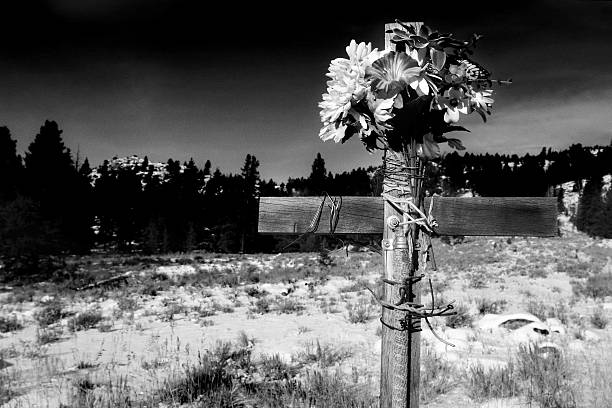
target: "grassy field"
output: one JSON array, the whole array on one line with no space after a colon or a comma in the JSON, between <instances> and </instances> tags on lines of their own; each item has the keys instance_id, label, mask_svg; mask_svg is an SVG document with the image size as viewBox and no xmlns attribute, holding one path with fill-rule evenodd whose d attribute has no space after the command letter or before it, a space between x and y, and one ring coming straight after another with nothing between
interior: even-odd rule
<instances>
[{"instance_id":1,"label":"grassy field","mask_svg":"<svg viewBox=\"0 0 612 408\"><path fill-rule=\"evenodd\" d=\"M368 252L351 253L348 258L341 251L324 258L318 254L226 255L195 253L158 257L90 256L70 259L66 270L44 282L27 285L13 284L0 292L0 405L9 407L368 407L377 405L380 362L380 310L366 286L380 293L382 267L380 255ZM612 243L566 230L562 237L549 239L497 238L435 239L434 246L439 270L430 272L437 302L455 301L458 315L433 322L437 334L456 345L452 348L436 340L428 329L423 330L421 397L423 407L612 407ZM124 279L78 291L73 290L124 273ZM509 315L495 324L495 315Z\"/></svg>"}]
</instances>

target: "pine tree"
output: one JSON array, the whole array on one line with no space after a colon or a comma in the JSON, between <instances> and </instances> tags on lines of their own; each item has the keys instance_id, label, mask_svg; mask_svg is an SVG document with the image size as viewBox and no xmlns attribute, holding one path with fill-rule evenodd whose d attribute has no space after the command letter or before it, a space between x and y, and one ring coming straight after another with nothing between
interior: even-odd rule
<instances>
[{"instance_id":1,"label":"pine tree","mask_svg":"<svg viewBox=\"0 0 612 408\"><path fill-rule=\"evenodd\" d=\"M204 176L209 176L211 173L211 164L210 160L207 160L205 163L205 165L203 171Z\"/></svg>"},{"instance_id":2,"label":"pine tree","mask_svg":"<svg viewBox=\"0 0 612 408\"><path fill-rule=\"evenodd\" d=\"M196 165L194 160L190 159L189 161L184 163L184 168L180 178L180 191L179 204L181 209L182 217L176 222L180 222L183 235L182 251L190 251L194 249L200 238L198 232L203 230L204 224L203 219L205 207L203 197L205 182L203 172Z\"/></svg>"},{"instance_id":3,"label":"pine tree","mask_svg":"<svg viewBox=\"0 0 612 408\"><path fill-rule=\"evenodd\" d=\"M601 233L602 237L610 239L612 236L612 186L610 186L606 194L604 203L604 207L601 216L600 220L601 226Z\"/></svg>"},{"instance_id":4,"label":"pine tree","mask_svg":"<svg viewBox=\"0 0 612 408\"><path fill-rule=\"evenodd\" d=\"M257 199L259 194L260 175L258 170L259 166L259 162L256 157L249 154L247 154L244 165L241 169L241 174L243 182L243 192L246 206L252 206Z\"/></svg>"},{"instance_id":5,"label":"pine tree","mask_svg":"<svg viewBox=\"0 0 612 408\"><path fill-rule=\"evenodd\" d=\"M312 170L310 175L308 179L309 189L311 194L319 195L323 193L326 189L327 173L325 166L325 162L320 153L318 153L312 165Z\"/></svg>"},{"instance_id":6,"label":"pine tree","mask_svg":"<svg viewBox=\"0 0 612 408\"><path fill-rule=\"evenodd\" d=\"M193 250L196 249L197 245L197 236L196 231L194 227L194 224L190 222L188 226L185 238L184 248L183 249L188 252Z\"/></svg>"},{"instance_id":7,"label":"pine tree","mask_svg":"<svg viewBox=\"0 0 612 408\"><path fill-rule=\"evenodd\" d=\"M23 169L21 157L16 153L16 141L12 139L8 127L0 127L0 203L15 199L21 187L21 180L23 173Z\"/></svg>"},{"instance_id":8,"label":"pine tree","mask_svg":"<svg viewBox=\"0 0 612 408\"><path fill-rule=\"evenodd\" d=\"M53 266L50 255L59 253L62 249L56 237L59 232L54 224L42 217L37 203L28 198L18 196L15 200L5 203L0 203L0 256L6 268L0 269L0 278L9 278L19 276L50 272L46 267Z\"/></svg>"},{"instance_id":9,"label":"pine tree","mask_svg":"<svg viewBox=\"0 0 612 408\"><path fill-rule=\"evenodd\" d=\"M444 155L441 161L442 174L444 175L443 188L445 195L454 195L466 187L466 177L464 171L465 167L464 158L455 151L454 152Z\"/></svg>"},{"instance_id":10,"label":"pine tree","mask_svg":"<svg viewBox=\"0 0 612 408\"><path fill-rule=\"evenodd\" d=\"M150 220L148 224L145 228L143 232L143 249L145 253L150 254L158 253L159 251L161 237L160 236L158 224L155 220Z\"/></svg>"},{"instance_id":11,"label":"pine tree","mask_svg":"<svg viewBox=\"0 0 612 408\"><path fill-rule=\"evenodd\" d=\"M251 248L252 241L256 233L257 213L257 204L259 196L259 185L260 181L259 166L259 162L254 155L247 154L244 165L241 170L241 177L243 186L242 191L243 210L240 213L239 221L241 229L240 249L243 253L247 248Z\"/></svg>"},{"instance_id":12,"label":"pine tree","mask_svg":"<svg viewBox=\"0 0 612 408\"><path fill-rule=\"evenodd\" d=\"M61 243L64 250L82 252L88 251L92 237L91 229L92 221L91 207L86 199L90 190L90 185L81 179L73 161L70 150L65 146L61 136L62 132L56 122L46 120L34 140L29 146L25 158L25 169L27 185L26 192L32 199L40 205L41 214L48 222L58 226L59 233L56 238Z\"/></svg>"},{"instance_id":13,"label":"pine tree","mask_svg":"<svg viewBox=\"0 0 612 408\"><path fill-rule=\"evenodd\" d=\"M73 180L75 174L74 165L70 150L65 146L61 136L63 132L58 126L56 122L47 120L36 136L34 141L30 144L25 156L25 162L28 180L27 181L30 194L37 199L46 199L50 196L55 195L59 186Z\"/></svg>"},{"instance_id":14,"label":"pine tree","mask_svg":"<svg viewBox=\"0 0 612 408\"><path fill-rule=\"evenodd\" d=\"M603 216L604 208L603 201L601 197L602 189L602 180L601 176L594 176L588 180L584 188L580 197L579 202L576 219L576 225L577 229L591 235L602 236L602 231L601 220Z\"/></svg>"},{"instance_id":15,"label":"pine tree","mask_svg":"<svg viewBox=\"0 0 612 408\"><path fill-rule=\"evenodd\" d=\"M90 182L90 178L91 174L92 171L87 157L86 157L84 162L83 163L80 167L79 171L79 175L85 180L89 182Z\"/></svg>"}]
</instances>

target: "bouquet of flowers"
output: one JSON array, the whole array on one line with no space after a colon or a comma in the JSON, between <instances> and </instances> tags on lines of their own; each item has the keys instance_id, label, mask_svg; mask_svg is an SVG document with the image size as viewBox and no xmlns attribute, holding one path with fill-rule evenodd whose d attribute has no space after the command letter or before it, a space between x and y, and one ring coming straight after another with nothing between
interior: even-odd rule
<instances>
[{"instance_id":1,"label":"bouquet of flowers","mask_svg":"<svg viewBox=\"0 0 612 408\"><path fill-rule=\"evenodd\" d=\"M323 126L319 135L321 139L344 143L357 134L368 151L387 148L397 152L405 152L414 147L423 161L440 157L439 143L447 142L452 148L461 150L465 149L460 139L445 137L447 133L454 131L470 131L456 124L462 114L478 113L485 122L494 101L491 97L493 84L506 84L512 81L492 80L489 72L469 58L479 37L475 35L468 41L457 41L452 35L439 33L424 25L398 22L398 28L388 31L396 47L396 51L372 49L371 44L351 42L346 48L348 58L334 59L329 66L327 90L319 104Z\"/></svg>"}]
</instances>

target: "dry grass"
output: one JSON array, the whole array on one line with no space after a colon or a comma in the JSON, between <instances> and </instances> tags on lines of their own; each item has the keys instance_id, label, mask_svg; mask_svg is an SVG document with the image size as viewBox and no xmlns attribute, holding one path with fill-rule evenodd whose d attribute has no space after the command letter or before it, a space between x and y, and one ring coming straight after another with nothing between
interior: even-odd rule
<instances>
[{"instance_id":1,"label":"dry grass","mask_svg":"<svg viewBox=\"0 0 612 408\"><path fill-rule=\"evenodd\" d=\"M375 317L380 311L380 306L374 305L363 297L354 303L351 302L347 303L347 317L348 321L354 324L360 324L367 323L375 318Z\"/></svg>"},{"instance_id":2,"label":"dry grass","mask_svg":"<svg viewBox=\"0 0 612 408\"><path fill-rule=\"evenodd\" d=\"M334 253L319 257L315 254L296 254L277 256L269 263L259 262L265 257L189 254L162 257L85 257L69 282L42 283L15 289L0 306L27 329L0 338L0 356L14 365L0 370L0 402L23 401L43 389L42 401L62 402L65 407L109 407L172 406L187 403L189 407L242 406L282 407L293 406L340 407L376 407L378 372L379 310L360 289L363 282L374 282L381 272L380 256L369 254L351 254L350 259ZM603 307L608 298L609 269L603 270L607 252L583 237L541 240L470 238L448 245L434 242L439 269L432 278L437 298L456 299L457 317L433 320L440 334L454 343L455 338L468 339L452 350L426 344L422 348L421 398L425 406L464 408L490 403L491 399L515 398L527 405L546 407L612 407L609 308ZM506 356L505 339L478 332L471 323L486 313L531 311L543 318L556 317L565 324L568 335L556 335L553 340L565 347L561 359L553 360L525 347ZM125 272L128 268L137 272L126 282L74 293L70 288ZM230 344L226 340L243 326L252 334L269 336L258 343L245 336ZM197 333L198 342L184 343L183 334ZM180 275L173 272L179 265L192 272ZM574 282L575 297L571 297L570 277ZM529 279L538 280L525 291ZM272 335L268 324L278 324ZM332 340L332 334L343 339L339 343ZM603 305L594 309L594 299ZM95 343L99 349L86 349ZM84 331L97 326L99 331ZM77 331L64 334L70 327Z\"/></svg>"},{"instance_id":3,"label":"dry grass","mask_svg":"<svg viewBox=\"0 0 612 408\"><path fill-rule=\"evenodd\" d=\"M453 310L454 315L447 316L445 319L446 326L451 328L470 327L473 321L473 317L470 313L469 309L466 305L462 304L456 304Z\"/></svg>"},{"instance_id":4,"label":"dry grass","mask_svg":"<svg viewBox=\"0 0 612 408\"><path fill-rule=\"evenodd\" d=\"M518 382L515 366L512 362L508 363L486 369L482 364L476 364L469 367L467 375L467 385L468 395L473 399L477 401L481 401L498 398L509 398L520 394L520 386Z\"/></svg>"},{"instance_id":5,"label":"dry grass","mask_svg":"<svg viewBox=\"0 0 612 408\"><path fill-rule=\"evenodd\" d=\"M70 318L67 324L69 329L74 332L83 330L87 330L95 327L99 323L103 320L102 314L98 311L93 310L89 310L78 314L74 317Z\"/></svg>"},{"instance_id":6,"label":"dry grass","mask_svg":"<svg viewBox=\"0 0 612 408\"><path fill-rule=\"evenodd\" d=\"M447 393L457 386L457 377L458 371L454 364L446 360L443 356L438 353L425 341L421 348L420 396L420 400L426 403L436 400L441 396Z\"/></svg>"}]
</instances>

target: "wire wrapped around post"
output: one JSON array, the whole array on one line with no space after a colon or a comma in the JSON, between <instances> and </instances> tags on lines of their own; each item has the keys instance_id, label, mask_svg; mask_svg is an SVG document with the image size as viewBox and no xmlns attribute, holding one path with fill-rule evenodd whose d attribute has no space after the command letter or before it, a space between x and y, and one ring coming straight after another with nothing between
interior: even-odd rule
<instances>
[{"instance_id":1,"label":"wire wrapped around post","mask_svg":"<svg viewBox=\"0 0 612 408\"><path fill-rule=\"evenodd\" d=\"M383 350L389 351L381 356L381 387L388 392L381 392L381 396L389 396L390 401L381 401L381 407L418 406L418 393L410 392L410 384L419 384L420 335L422 318L432 330L429 318L454 314L452 303L436 307L432 289L430 308L421 303L421 287L425 269L435 269L431 239L437 225L432 213L432 206L428 209L423 208L425 192L423 188L425 165L419 157L416 142L406 144L403 152L386 149L383 158L383 197L385 204L384 214L385 226L383 238L384 262L384 292L383 299L377 300L382 307L382 332ZM434 333L443 342L449 344Z\"/></svg>"}]
</instances>

